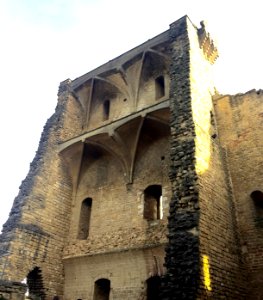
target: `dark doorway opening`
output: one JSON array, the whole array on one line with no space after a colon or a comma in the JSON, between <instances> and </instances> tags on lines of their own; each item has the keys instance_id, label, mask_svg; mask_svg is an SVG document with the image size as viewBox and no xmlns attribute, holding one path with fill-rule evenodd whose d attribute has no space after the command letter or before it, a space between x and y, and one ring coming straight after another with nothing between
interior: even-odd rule
<instances>
[{"instance_id":1,"label":"dark doorway opening","mask_svg":"<svg viewBox=\"0 0 263 300\"><path fill-rule=\"evenodd\" d=\"M28 290L30 299L35 300L45 300L46 298L43 282L41 270L39 267L36 267L28 274L27 279Z\"/></svg>"},{"instance_id":2,"label":"dark doorway opening","mask_svg":"<svg viewBox=\"0 0 263 300\"><path fill-rule=\"evenodd\" d=\"M94 293L94 300L109 300L110 290L110 280L106 279L100 279L95 282Z\"/></svg>"},{"instance_id":3,"label":"dark doorway opening","mask_svg":"<svg viewBox=\"0 0 263 300\"><path fill-rule=\"evenodd\" d=\"M147 300L159 300L160 298L160 292L161 280L159 276L155 276L151 277L146 281L147 285Z\"/></svg>"}]
</instances>

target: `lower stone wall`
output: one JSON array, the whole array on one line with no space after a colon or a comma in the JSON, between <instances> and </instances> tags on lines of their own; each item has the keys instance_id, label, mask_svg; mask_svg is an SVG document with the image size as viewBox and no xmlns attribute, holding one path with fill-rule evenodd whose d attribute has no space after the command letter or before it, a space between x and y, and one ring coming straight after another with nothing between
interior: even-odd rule
<instances>
[{"instance_id":1,"label":"lower stone wall","mask_svg":"<svg viewBox=\"0 0 263 300\"><path fill-rule=\"evenodd\" d=\"M237 232L231 186L229 184L228 174L225 166L223 152L221 151L217 140L211 140L210 147L209 166L205 171L199 175L199 191L200 221L199 225L200 233L200 286L199 295L200 299L246 299L246 292L244 282L244 266L241 259L239 238Z\"/></svg>"},{"instance_id":2,"label":"lower stone wall","mask_svg":"<svg viewBox=\"0 0 263 300\"><path fill-rule=\"evenodd\" d=\"M130 250L119 252L97 255L64 259L65 278L64 300L75 300L79 299L86 300L93 300L94 286L95 282L100 279L106 279L110 280L110 299L119 300L141 300L146 299L147 287L146 280L153 276L161 276L163 273L164 249L163 245L158 247L138 250Z\"/></svg>"},{"instance_id":3,"label":"lower stone wall","mask_svg":"<svg viewBox=\"0 0 263 300\"><path fill-rule=\"evenodd\" d=\"M248 292L246 299L263 299L263 228L257 221L257 210L261 208L256 206L250 194L256 191L263 192L263 184L262 153L263 149L262 130L263 91L252 90L244 94L238 94L234 96L219 96L215 101L219 134L221 145L226 149L228 166L231 176L238 229L240 236L242 256L246 269L246 285Z\"/></svg>"},{"instance_id":4,"label":"lower stone wall","mask_svg":"<svg viewBox=\"0 0 263 300\"><path fill-rule=\"evenodd\" d=\"M27 288L28 287L24 284L19 282L15 282L7 281L0 280L0 299L4 299L9 300L9 299L16 300L23 300L25 299L25 295Z\"/></svg>"}]
</instances>

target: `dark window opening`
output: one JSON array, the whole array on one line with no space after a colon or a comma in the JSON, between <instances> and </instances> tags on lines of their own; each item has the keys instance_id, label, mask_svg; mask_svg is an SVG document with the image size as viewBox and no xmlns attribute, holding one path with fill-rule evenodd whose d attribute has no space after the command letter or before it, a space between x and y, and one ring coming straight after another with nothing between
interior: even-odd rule
<instances>
[{"instance_id":1,"label":"dark window opening","mask_svg":"<svg viewBox=\"0 0 263 300\"><path fill-rule=\"evenodd\" d=\"M105 100L103 104L103 119L104 121L109 119L110 109L110 100Z\"/></svg>"},{"instance_id":2,"label":"dark window opening","mask_svg":"<svg viewBox=\"0 0 263 300\"><path fill-rule=\"evenodd\" d=\"M79 224L78 239L87 239L89 232L90 223L92 204L92 199L90 198L86 198L82 203L80 213Z\"/></svg>"},{"instance_id":3,"label":"dark window opening","mask_svg":"<svg viewBox=\"0 0 263 300\"><path fill-rule=\"evenodd\" d=\"M159 300L160 298L160 292L161 280L159 276L152 276L154 277L150 277L146 282L147 286L147 300Z\"/></svg>"},{"instance_id":4,"label":"dark window opening","mask_svg":"<svg viewBox=\"0 0 263 300\"><path fill-rule=\"evenodd\" d=\"M109 300L110 290L110 280L106 279L100 279L95 282L94 293L94 295L93 300Z\"/></svg>"},{"instance_id":5,"label":"dark window opening","mask_svg":"<svg viewBox=\"0 0 263 300\"><path fill-rule=\"evenodd\" d=\"M165 84L164 77L162 76L160 76L155 79L155 91L156 99L160 99L161 98L165 95Z\"/></svg>"},{"instance_id":6,"label":"dark window opening","mask_svg":"<svg viewBox=\"0 0 263 300\"><path fill-rule=\"evenodd\" d=\"M46 297L44 289L42 276L40 268L36 267L28 274L27 279L28 290L30 299L46 300Z\"/></svg>"},{"instance_id":7,"label":"dark window opening","mask_svg":"<svg viewBox=\"0 0 263 300\"><path fill-rule=\"evenodd\" d=\"M147 220L155 220L162 219L162 189L161 185L152 185L147 187L144 191L144 218Z\"/></svg>"},{"instance_id":8,"label":"dark window opening","mask_svg":"<svg viewBox=\"0 0 263 300\"><path fill-rule=\"evenodd\" d=\"M250 195L254 203L255 211L255 220L258 226L263 227L263 193L261 191L257 190L251 193L251 195Z\"/></svg>"}]
</instances>

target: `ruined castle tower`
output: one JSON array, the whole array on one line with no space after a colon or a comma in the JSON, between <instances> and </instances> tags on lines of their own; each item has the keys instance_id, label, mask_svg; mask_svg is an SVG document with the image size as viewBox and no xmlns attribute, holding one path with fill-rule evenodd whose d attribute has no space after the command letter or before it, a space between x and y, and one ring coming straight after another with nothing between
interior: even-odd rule
<instances>
[{"instance_id":1,"label":"ruined castle tower","mask_svg":"<svg viewBox=\"0 0 263 300\"><path fill-rule=\"evenodd\" d=\"M35 158L31 164L29 174L23 182L0 238L0 293L7 299L22 299L27 287L20 282L25 279L32 299L88 300L221 299L263 299L263 174L261 150L263 146L262 133L263 92L252 91L244 95L228 96L216 95L211 75L212 67L218 55L217 50L203 23L199 29L185 16L170 25L168 30L75 80L66 80L60 84L56 111L46 123Z\"/></svg>"}]
</instances>

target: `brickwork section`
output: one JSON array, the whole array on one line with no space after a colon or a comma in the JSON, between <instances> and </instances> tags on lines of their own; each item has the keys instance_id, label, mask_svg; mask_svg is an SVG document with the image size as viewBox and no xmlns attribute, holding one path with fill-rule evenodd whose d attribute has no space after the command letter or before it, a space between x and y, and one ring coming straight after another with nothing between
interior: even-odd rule
<instances>
[{"instance_id":1,"label":"brickwork section","mask_svg":"<svg viewBox=\"0 0 263 300\"><path fill-rule=\"evenodd\" d=\"M4 296L4 299L9 300L9 299L16 300L24 300L24 296L26 291L26 285L22 283L18 282L13 282L0 280L0 296L1 300Z\"/></svg>"},{"instance_id":2,"label":"brickwork section","mask_svg":"<svg viewBox=\"0 0 263 300\"><path fill-rule=\"evenodd\" d=\"M125 299L133 300L135 299L146 300L146 293L147 291L146 280L151 277L157 275L161 275L163 271L162 267L164 256L164 252L162 248L150 248L152 249L132 250L122 252L110 253L102 255L89 256L76 258L66 259L64 263L66 279L65 284L65 300L79 299L86 300L93 300L94 287L95 281L102 278L110 280L110 284L111 288L110 293L110 299L122 300Z\"/></svg>"},{"instance_id":3,"label":"brickwork section","mask_svg":"<svg viewBox=\"0 0 263 300\"><path fill-rule=\"evenodd\" d=\"M200 47L200 42L195 28L191 26L189 29L189 33L191 44L191 73L192 114L195 127L195 167L198 177L198 191L200 214L199 230L200 272L200 285L198 295L201 299L209 298L218 299L224 297L228 299L245 299L244 279L242 276L242 264L240 254L240 247L235 220L232 193L229 183L228 172L225 165L224 156L219 143L216 124L216 117L213 106L212 97L214 89L211 72L211 61L207 59L207 54Z\"/></svg>"},{"instance_id":4,"label":"brickwork section","mask_svg":"<svg viewBox=\"0 0 263 300\"><path fill-rule=\"evenodd\" d=\"M74 206L72 212L71 226L68 238L68 243L64 250L65 257L84 254L105 252L120 249L124 249L140 247L144 245L164 244L166 240L168 207L171 196L171 189L168 174L169 157L168 153L169 141L167 137L161 139L152 143L145 145L145 139L143 136L144 144L139 145L135 167L133 184L127 189L119 162L110 155L104 153L102 157L93 161L89 157L82 165L82 169ZM162 219L153 221L149 221L143 218L144 200L144 191L148 186L159 183L162 187ZM81 205L83 200L87 198L92 198L92 205L89 232L88 238L84 240L77 239L79 225Z\"/></svg>"},{"instance_id":5,"label":"brickwork section","mask_svg":"<svg viewBox=\"0 0 263 300\"><path fill-rule=\"evenodd\" d=\"M36 156L31 164L29 174L22 183L20 188L20 192L15 201L8 220L4 227L1 237L1 247L4 251L1 258L0 270L2 278L17 281L22 281L35 267L39 267L42 273L45 292L47 299L51 299L56 295L62 295L63 287L62 252L67 232L68 232L72 189L71 182L66 169L64 163L57 154L57 144L62 141L79 133L79 122L76 116L80 115L76 106L72 107L72 102L77 102L67 89L59 95L58 104L55 113L46 123L40 142ZM68 119L70 118L72 127L68 128Z\"/></svg>"},{"instance_id":6,"label":"brickwork section","mask_svg":"<svg viewBox=\"0 0 263 300\"><path fill-rule=\"evenodd\" d=\"M201 264L201 283L200 292L202 298L209 297L216 299L220 299L220 297L227 297L227 299L246 299L246 288L244 284L244 268L240 254L240 245L234 220L234 209L232 201L231 192L229 188L221 152L218 145L217 141L211 141L210 149L211 151L209 166L208 170L200 176L200 187L199 191L200 199L199 203L201 212L200 219L200 242ZM204 258L207 257L209 262L209 275L204 273ZM210 276L210 285L206 284L207 276Z\"/></svg>"},{"instance_id":7,"label":"brickwork section","mask_svg":"<svg viewBox=\"0 0 263 300\"><path fill-rule=\"evenodd\" d=\"M263 144L262 139L262 129L263 93L255 90L244 94L239 94L235 96L229 96L219 97L215 100L220 140L221 144L225 148L227 157L227 162L231 176L233 188L233 192L236 210L237 223L240 234L242 255L246 268L248 295L246 299L259 299L263 297L263 280L262 276L263 272L263 229L257 222L256 206L250 196L252 192L257 190L262 191L263 187L262 182L262 169L261 165Z\"/></svg>"}]
</instances>

